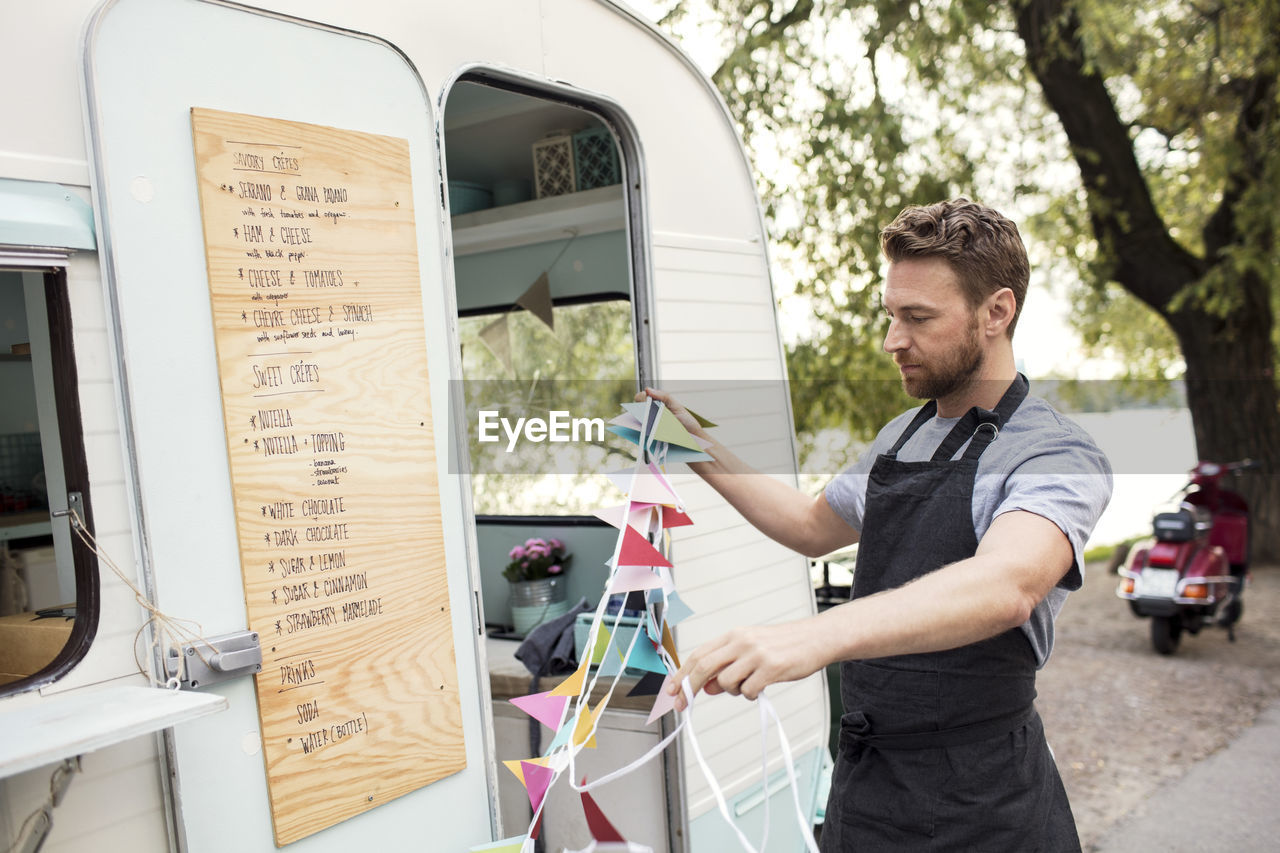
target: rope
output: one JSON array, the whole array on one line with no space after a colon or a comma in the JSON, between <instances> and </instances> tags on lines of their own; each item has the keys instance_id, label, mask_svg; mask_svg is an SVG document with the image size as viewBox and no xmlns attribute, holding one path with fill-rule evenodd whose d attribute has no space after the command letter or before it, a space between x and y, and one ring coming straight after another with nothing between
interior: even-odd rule
<instances>
[{"instance_id":1,"label":"rope","mask_svg":"<svg viewBox=\"0 0 1280 853\"><path fill-rule=\"evenodd\" d=\"M203 629L196 621L172 618L155 606L102 548L85 526L76 509L72 508L68 510L71 529L87 548L126 586L132 591L136 602L148 615L134 637L134 660L139 671L154 686L177 690L185 679L186 663L183 651L184 640L204 663L210 664L201 646L217 652L203 636ZM139 638L148 627L152 628L150 645L153 656L160 655L168 679L162 682L154 676L153 671L143 666L138 654ZM168 661L176 661L176 672L169 674Z\"/></svg>"}]
</instances>

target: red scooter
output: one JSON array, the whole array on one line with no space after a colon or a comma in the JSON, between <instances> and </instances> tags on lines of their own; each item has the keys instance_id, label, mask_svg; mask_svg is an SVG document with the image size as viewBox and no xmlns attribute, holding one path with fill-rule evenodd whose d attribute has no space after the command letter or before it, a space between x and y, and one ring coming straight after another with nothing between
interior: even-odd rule
<instances>
[{"instance_id":1,"label":"red scooter","mask_svg":"<svg viewBox=\"0 0 1280 853\"><path fill-rule=\"evenodd\" d=\"M1235 642L1233 627L1242 615L1244 583L1248 573L1249 537L1249 508L1242 496L1219 485L1225 475L1262 467L1254 460L1223 464L1201 461L1191 472L1191 480L1180 494L1176 510L1157 513L1153 520L1153 537L1135 544L1120 572L1121 580L1116 594L1129 602L1134 615L1151 618L1151 639L1156 652L1167 655L1176 651L1183 631L1196 635L1206 623L1226 628L1229 641Z\"/></svg>"}]
</instances>

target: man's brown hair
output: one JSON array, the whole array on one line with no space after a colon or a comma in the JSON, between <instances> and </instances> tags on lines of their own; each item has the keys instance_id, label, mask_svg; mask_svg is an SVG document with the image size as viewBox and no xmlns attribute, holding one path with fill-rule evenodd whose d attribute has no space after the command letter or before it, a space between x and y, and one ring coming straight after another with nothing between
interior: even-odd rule
<instances>
[{"instance_id":1,"label":"man's brown hair","mask_svg":"<svg viewBox=\"0 0 1280 853\"><path fill-rule=\"evenodd\" d=\"M891 263L908 259L936 257L945 260L953 269L969 305L975 308L987 297L1001 288L1009 287L1015 298L1015 312L1006 332L1011 338L1021 311L1029 280L1029 262L1025 248L1015 224L995 210L962 197L925 206L908 206L880 233L881 248Z\"/></svg>"}]
</instances>

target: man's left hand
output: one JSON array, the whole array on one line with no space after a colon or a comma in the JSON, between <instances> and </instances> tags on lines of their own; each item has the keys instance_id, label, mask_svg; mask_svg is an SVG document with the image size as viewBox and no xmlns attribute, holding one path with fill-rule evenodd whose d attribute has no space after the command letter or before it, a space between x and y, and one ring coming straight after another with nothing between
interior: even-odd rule
<instances>
[{"instance_id":1,"label":"man's left hand","mask_svg":"<svg viewBox=\"0 0 1280 853\"><path fill-rule=\"evenodd\" d=\"M801 679L820 669L826 662L821 655L817 626L813 618L780 624L737 628L701 646L686 656L668 688L676 697L675 708L683 711L688 705L681 686L686 677L693 694L703 689L709 695L727 693L755 700L769 684Z\"/></svg>"}]
</instances>

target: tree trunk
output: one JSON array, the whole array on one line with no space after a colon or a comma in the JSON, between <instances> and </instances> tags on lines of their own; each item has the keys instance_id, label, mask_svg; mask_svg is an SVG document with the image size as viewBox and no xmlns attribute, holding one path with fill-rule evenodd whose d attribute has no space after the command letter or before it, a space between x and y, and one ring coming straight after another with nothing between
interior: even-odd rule
<instances>
[{"instance_id":1,"label":"tree trunk","mask_svg":"<svg viewBox=\"0 0 1280 853\"><path fill-rule=\"evenodd\" d=\"M1226 247L1245 241L1236 229L1235 204L1247 196L1242 187L1259 178L1247 167L1232 175L1220 210L1209 218L1207 257L1194 256L1174 239L1156 209L1134 151L1128 128L1121 120L1095 64L1088 60L1073 0L1012 0L1011 4L1030 67L1068 137L1088 198L1091 223L1114 280L1167 319L1177 336L1186 365L1187 394L1199 458L1219 463L1254 457L1264 464L1262 470L1244 473L1232 484L1250 503L1253 562L1280 562L1280 399L1274 372L1276 355L1271 336L1274 323L1269 285L1252 272L1229 276L1219 285L1237 299L1227 313L1212 313L1193 298L1178 312L1169 307L1185 289L1210 273L1215 265L1232 263ZM1270 103L1271 88L1262 86L1243 107L1237 134L1244 147L1266 117L1257 105Z\"/></svg>"},{"instance_id":2,"label":"tree trunk","mask_svg":"<svg viewBox=\"0 0 1280 853\"><path fill-rule=\"evenodd\" d=\"M1226 486L1240 492L1249 502L1253 562L1280 564L1280 471L1276 451L1280 444L1280 398L1272 367L1276 362L1270 332L1273 320L1265 286L1257 280L1240 282L1241 291L1256 297L1225 318L1190 311L1165 315L1177 337L1186 362L1186 389L1199 459L1226 463L1251 458L1262 462L1262 469L1242 473Z\"/></svg>"}]
</instances>

